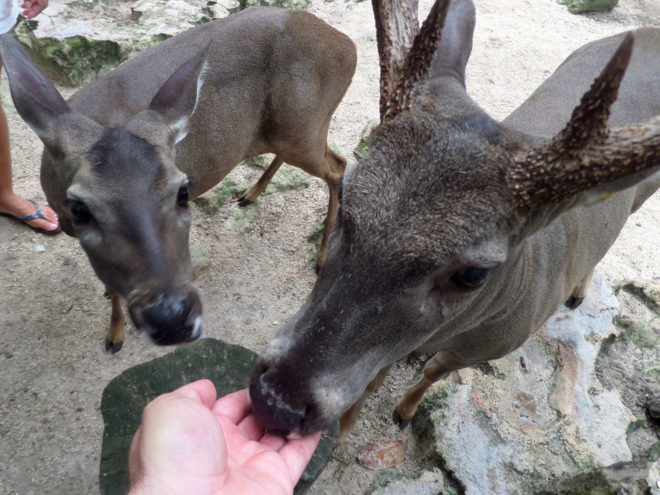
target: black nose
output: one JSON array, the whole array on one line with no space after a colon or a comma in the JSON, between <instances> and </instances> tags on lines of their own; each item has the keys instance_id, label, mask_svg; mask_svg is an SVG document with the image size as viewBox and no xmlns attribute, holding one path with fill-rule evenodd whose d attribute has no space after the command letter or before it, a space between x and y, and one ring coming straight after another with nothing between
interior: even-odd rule
<instances>
[{"instance_id":1,"label":"black nose","mask_svg":"<svg viewBox=\"0 0 660 495\"><path fill-rule=\"evenodd\" d=\"M261 425L269 432L285 436L294 431L299 431L306 414L307 407L303 405L292 405L282 394L277 392L277 385L269 383L269 371L261 374L251 380L249 391L252 404L252 413Z\"/></svg>"},{"instance_id":2,"label":"black nose","mask_svg":"<svg viewBox=\"0 0 660 495\"><path fill-rule=\"evenodd\" d=\"M197 295L193 292L182 295L176 294L169 294L164 291L156 291L146 303L132 307L130 313L136 326L146 331L155 342L160 345L171 345L195 340L202 334L201 304Z\"/></svg>"}]
</instances>

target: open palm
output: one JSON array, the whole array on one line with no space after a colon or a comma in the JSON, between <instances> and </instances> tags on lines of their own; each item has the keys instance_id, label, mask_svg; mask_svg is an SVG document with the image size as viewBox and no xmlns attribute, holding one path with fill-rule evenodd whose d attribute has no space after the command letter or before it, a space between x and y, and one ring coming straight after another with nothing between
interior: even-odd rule
<instances>
[{"instance_id":1,"label":"open palm","mask_svg":"<svg viewBox=\"0 0 660 495\"><path fill-rule=\"evenodd\" d=\"M299 439L289 440L270 434L265 434L249 411L248 390L244 389L217 400L215 387L209 380L200 380L158 397L148 404L144 411L141 425L133 438L129 458L129 467L131 479L131 495L154 494L262 494L266 495L291 494L295 486L319 441L320 433Z\"/></svg>"}]
</instances>

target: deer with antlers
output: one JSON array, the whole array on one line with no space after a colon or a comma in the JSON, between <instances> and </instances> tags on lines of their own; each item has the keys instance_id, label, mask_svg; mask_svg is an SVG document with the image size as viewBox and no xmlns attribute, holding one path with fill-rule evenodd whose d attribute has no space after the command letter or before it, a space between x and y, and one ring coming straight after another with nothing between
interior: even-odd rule
<instances>
[{"instance_id":1,"label":"deer with antlers","mask_svg":"<svg viewBox=\"0 0 660 495\"><path fill-rule=\"evenodd\" d=\"M537 91L502 123L495 122L466 94L464 70L471 50L475 13L471 0L437 0L420 30L417 26L417 3L400 0L373 0L381 73L381 124L372 134L369 154L343 177L338 223L331 234L326 262L306 303L283 327L258 358L249 390L255 416L270 431L305 434L326 428L341 416L341 435L348 433L364 400L385 378L392 364L412 352L433 353L419 382L409 388L394 410L394 420L403 427L409 422L428 387L451 371L501 357L518 347L565 302L574 308L584 296L593 270L616 238L627 219L660 185L660 29L642 29L591 43L571 55Z\"/></svg>"}]
</instances>

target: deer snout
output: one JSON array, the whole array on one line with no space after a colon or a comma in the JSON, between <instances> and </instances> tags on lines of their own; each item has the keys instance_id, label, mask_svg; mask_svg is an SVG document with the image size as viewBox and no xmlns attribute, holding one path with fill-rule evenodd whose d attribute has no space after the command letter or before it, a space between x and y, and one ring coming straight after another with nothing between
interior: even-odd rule
<instances>
[{"instance_id":1,"label":"deer snout","mask_svg":"<svg viewBox=\"0 0 660 495\"><path fill-rule=\"evenodd\" d=\"M303 426L310 407L300 400L301 393L296 400L287 397L286 389L280 386L286 379L283 374L279 373L273 368L257 365L256 369L250 384L249 390L252 406L252 413L266 431L284 436L292 434L306 434Z\"/></svg>"},{"instance_id":2,"label":"deer snout","mask_svg":"<svg viewBox=\"0 0 660 495\"><path fill-rule=\"evenodd\" d=\"M138 293L129 298L129 311L134 324L141 330L145 331L153 340L156 344L163 345L179 344L196 340L202 334L203 326L201 315L201 303L196 292L190 288L186 289L168 290L162 288L157 290Z\"/></svg>"}]
</instances>

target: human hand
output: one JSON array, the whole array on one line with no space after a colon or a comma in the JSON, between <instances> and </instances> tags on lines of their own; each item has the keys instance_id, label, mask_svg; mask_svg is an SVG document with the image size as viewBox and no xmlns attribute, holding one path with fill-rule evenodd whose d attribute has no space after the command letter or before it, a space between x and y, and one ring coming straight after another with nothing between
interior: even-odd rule
<instances>
[{"instance_id":1,"label":"human hand","mask_svg":"<svg viewBox=\"0 0 660 495\"><path fill-rule=\"evenodd\" d=\"M200 380L158 397L145 407L141 424L132 441L129 457L131 488L129 495L162 494L193 494L197 495L244 494L264 495L291 494L320 439L320 433L294 440L288 440L272 434L265 434L252 415L248 414L250 408L247 389L240 390L217 400L215 386L208 380Z\"/></svg>"},{"instance_id":2,"label":"human hand","mask_svg":"<svg viewBox=\"0 0 660 495\"><path fill-rule=\"evenodd\" d=\"M35 17L48 6L49 0L24 0L21 6L23 9L23 15L28 18L31 19Z\"/></svg>"}]
</instances>

